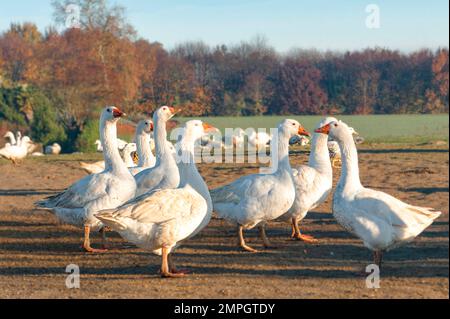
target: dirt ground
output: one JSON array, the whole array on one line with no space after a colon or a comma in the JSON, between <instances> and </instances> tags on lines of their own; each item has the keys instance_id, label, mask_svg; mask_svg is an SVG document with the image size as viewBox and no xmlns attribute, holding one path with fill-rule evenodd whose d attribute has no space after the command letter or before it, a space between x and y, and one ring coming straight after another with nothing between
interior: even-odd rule
<instances>
[{"instance_id":1,"label":"dirt ground","mask_svg":"<svg viewBox=\"0 0 450 319\"><path fill-rule=\"evenodd\" d=\"M214 218L210 225L195 238L185 243L176 253L175 260L178 266L190 270L193 274L183 279L162 279L157 275L161 258L136 248L127 248L125 242L115 233L109 234L113 248L108 253L91 255L80 251L82 231L74 227L59 224L50 212L34 210L33 202L62 190L86 174L79 168L78 159L71 156L61 156L37 159L27 159L22 165L15 167L0 159L0 298L316 298L448 298L449 288L448 276L449 272L449 178L448 174L449 160L448 146L435 146L431 145L382 145L362 146L360 150L361 176L364 185L387 192L412 204L433 207L442 211L442 216L412 243L387 253L381 276L381 289L366 289L365 278L357 274L371 261L370 252L356 239L343 230L335 221L330 213L331 200L309 214L302 224L304 233L316 236L321 242L315 245L289 240L290 228L288 224L273 221L268 229L268 235L279 248L264 250L255 230L246 231L247 242L256 248L261 248L262 252L254 254L241 251L236 247L235 227ZM256 172L255 165L232 165L202 164L201 172L210 187L214 188L245 174ZM79 265L81 273L81 289L66 289L66 267L69 263ZM302 151L295 151L291 158L293 166L306 161L308 155ZM94 246L99 243L99 236L94 234ZM334 174L337 181L339 171Z\"/></svg>"}]
</instances>

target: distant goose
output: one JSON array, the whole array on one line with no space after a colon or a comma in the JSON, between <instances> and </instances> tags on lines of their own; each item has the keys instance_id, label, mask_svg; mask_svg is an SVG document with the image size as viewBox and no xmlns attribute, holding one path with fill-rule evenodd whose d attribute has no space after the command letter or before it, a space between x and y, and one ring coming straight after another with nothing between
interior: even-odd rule
<instances>
[{"instance_id":1,"label":"distant goose","mask_svg":"<svg viewBox=\"0 0 450 319\"><path fill-rule=\"evenodd\" d=\"M32 143L29 137L26 136L20 139L20 145L8 145L0 149L0 157L3 157L9 160L14 164L16 165L28 155L28 149Z\"/></svg>"},{"instance_id":2,"label":"distant goose","mask_svg":"<svg viewBox=\"0 0 450 319\"><path fill-rule=\"evenodd\" d=\"M48 155L56 155L60 154L62 149L60 145L58 143L54 143L51 145L49 145L45 147L44 153Z\"/></svg>"},{"instance_id":3,"label":"distant goose","mask_svg":"<svg viewBox=\"0 0 450 319\"><path fill-rule=\"evenodd\" d=\"M8 140L9 140L9 144L8 142L4 145L6 146L10 146L17 145L17 143L16 139L14 135L15 134L10 131L9 131L5 133L4 138Z\"/></svg>"},{"instance_id":4,"label":"distant goose","mask_svg":"<svg viewBox=\"0 0 450 319\"><path fill-rule=\"evenodd\" d=\"M310 141L308 137L304 136L303 136L296 134L289 140L289 144L292 145L293 145L297 144L301 146L305 146L309 144Z\"/></svg>"},{"instance_id":5,"label":"distant goose","mask_svg":"<svg viewBox=\"0 0 450 319\"><path fill-rule=\"evenodd\" d=\"M268 133L264 132L259 132L253 131L248 138L248 142L250 146L257 150L264 149L268 147L271 140L271 137Z\"/></svg>"},{"instance_id":6,"label":"distant goose","mask_svg":"<svg viewBox=\"0 0 450 319\"><path fill-rule=\"evenodd\" d=\"M117 139L117 145L119 150L122 151L128 143L128 142L125 141L118 138ZM95 143L97 150L97 152L103 152L103 148L102 144L100 140L96 140Z\"/></svg>"}]
</instances>

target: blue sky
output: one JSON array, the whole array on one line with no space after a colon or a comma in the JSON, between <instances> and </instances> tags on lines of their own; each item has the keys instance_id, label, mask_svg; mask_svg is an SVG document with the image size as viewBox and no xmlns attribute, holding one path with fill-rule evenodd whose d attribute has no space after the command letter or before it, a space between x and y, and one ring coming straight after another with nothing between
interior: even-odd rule
<instances>
[{"instance_id":1,"label":"blue sky","mask_svg":"<svg viewBox=\"0 0 450 319\"><path fill-rule=\"evenodd\" d=\"M424 47L433 48L449 45L449 2L445 0L412 1L401 0L269 0L116 0L111 2L126 7L128 18L142 37L163 43L168 49L185 40L202 40L210 44L230 44L252 39L256 35L264 35L277 50L284 52L294 47L342 50L348 50L379 46L409 51ZM42 30L52 23L52 12L50 0L0 0L0 30L5 30L11 22L34 21ZM366 16L365 7L372 2L380 7L380 29L368 29L365 25Z\"/></svg>"}]
</instances>

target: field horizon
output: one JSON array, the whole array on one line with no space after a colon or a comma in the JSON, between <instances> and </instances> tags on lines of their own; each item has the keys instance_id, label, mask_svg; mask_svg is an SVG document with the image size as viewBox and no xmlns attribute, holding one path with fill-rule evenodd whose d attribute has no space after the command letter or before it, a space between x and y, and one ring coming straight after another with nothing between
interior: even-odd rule
<instances>
[{"instance_id":1,"label":"field horizon","mask_svg":"<svg viewBox=\"0 0 450 319\"><path fill-rule=\"evenodd\" d=\"M389 115L382 114L378 115L329 115L345 122L351 126L364 138L366 143L386 143L390 144L401 143L422 143L440 141L448 142L449 138L449 114L417 114L399 115L395 114ZM180 124L192 119L201 119L216 127L223 133L225 128L267 128L276 127L277 123L283 119L290 118L297 120L308 130L313 131L318 122L325 116L317 115L289 115L281 116L278 115L274 116L222 117L224 116L198 117L175 117L174 119L180 121Z\"/></svg>"}]
</instances>

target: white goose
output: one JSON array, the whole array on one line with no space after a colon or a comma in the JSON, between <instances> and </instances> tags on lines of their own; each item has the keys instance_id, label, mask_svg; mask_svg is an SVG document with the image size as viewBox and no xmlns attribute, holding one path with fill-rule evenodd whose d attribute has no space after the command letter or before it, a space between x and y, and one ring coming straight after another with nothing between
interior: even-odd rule
<instances>
[{"instance_id":1,"label":"white goose","mask_svg":"<svg viewBox=\"0 0 450 319\"><path fill-rule=\"evenodd\" d=\"M9 146L17 145L17 143L16 139L14 135L11 131L9 131L5 133L4 138L10 141L6 143L4 147Z\"/></svg>"},{"instance_id":2,"label":"white goose","mask_svg":"<svg viewBox=\"0 0 450 319\"><path fill-rule=\"evenodd\" d=\"M122 158L125 164L128 168L134 168L136 165L133 160L132 153L136 152L137 148L135 143L128 143L123 149L122 154ZM80 162L80 164L81 168L89 174L97 174L105 170L105 161L96 161L98 162L90 163Z\"/></svg>"},{"instance_id":3,"label":"white goose","mask_svg":"<svg viewBox=\"0 0 450 319\"><path fill-rule=\"evenodd\" d=\"M332 188L333 177L332 170L327 144L328 136L318 133L314 133L313 135L308 165L300 165L297 169L293 169L294 182L296 190L296 197L294 203L287 213L281 218L291 220L292 226L292 238L311 243L317 242L313 237L301 233L299 228L298 223L305 218L308 212L323 203L328 196ZM337 120L332 117L328 117L320 122L317 127L318 128Z\"/></svg>"},{"instance_id":4,"label":"white goose","mask_svg":"<svg viewBox=\"0 0 450 319\"><path fill-rule=\"evenodd\" d=\"M308 145L310 141L308 137L297 135L299 134L296 134L290 139L289 143L291 146L297 144L301 146L305 146Z\"/></svg>"},{"instance_id":5,"label":"white goose","mask_svg":"<svg viewBox=\"0 0 450 319\"><path fill-rule=\"evenodd\" d=\"M128 143L124 148L122 152L122 157L125 164L129 169L132 168L133 168L137 165L134 162L133 157L133 153L137 151L137 145L134 143Z\"/></svg>"},{"instance_id":6,"label":"white goose","mask_svg":"<svg viewBox=\"0 0 450 319\"><path fill-rule=\"evenodd\" d=\"M246 245L243 235L243 229L250 229L256 226L260 227L260 234L265 246L269 248L270 244L265 233L265 226L266 222L277 218L289 210L293 203L295 198L295 191L289 159L289 139L296 134L309 135L297 121L288 119L281 122L278 126L277 142L277 154L278 166L276 171L271 174L260 174L250 175L242 177L230 184L211 191L214 207L214 211L217 212L219 217L226 219L237 224L238 226L239 245L244 249L251 252L257 252L256 250Z\"/></svg>"},{"instance_id":7,"label":"white goose","mask_svg":"<svg viewBox=\"0 0 450 319\"><path fill-rule=\"evenodd\" d=\"M117 145L117 121L125 114L115 107L108 107L103 110L100 119L100 133L104 154L106 169L100 173L87 176L74 184L63 192L55 196L43 200L36 203L39 208L47 209L55 213L58 218L63 222L77 226L84 227L84 239L83 248L88 252L104 252L105 250L95 249L91 247L89 237L91 228L101 229L104 236L105 229L99 220L93 215L100 210L114 208L126 202L135 196L136 187L135 180L122 160L119 153Z\"/></svg>"},{"instance_id":8,"label":"white goose","mask_svg":"<svg viewBox=\"0 0 450 319\"><path fill-rule=\"evenodd\" d=\"M22 160L28 155L28 149L32 143L29 137L25 136L25 137L21 138L20 144L11 145L7 145L1 149L0 150L0 157L3 157L9 160L15 165L19 163Z\"/></svg>"},{"instance_id":9,"label":"white goose","mask_svg":"<svg viewBox=\"0 0 450 319\"><path fill-rule=\"evenodd\" d=\"M333 197L333 214L336 219L346 230L360 238L366 247L374 252L374 261L377 265L381 266L383 252L397 247L411 241L433 222L442 213L429 208L420 207L407 204L383 192L363 187L360 181L357 150L349 127L343 121L329 123L315 132L327 134L338 142L342 156L342 169L340 178Z\"/></svg>"},{"instance_id":10,"label":"white goose","mask_svg":"<svg viewBox=\"0 0 450 319\"><path fill-rule=\"evenodd\" d=\"M248 142L250 146L258 150L267 148L268 147L271 140L271 136L268 133L264 132L259 132L253 131L248 138Z\"/></svg>"},{"instance_id":11,"label":"white goose","mask_svg":"<svg viewBox=\"0 0 450 319\"><path fill-rule=\"evenodd\" d=\"M245 140L245 136L246 134L244 130L240 128L239 127L235 133L234 135L233 133L232 140L233 146L239 149L241 149L244 145Z\"/></svg>"},{"instance_id":12,"label":"white goose","mask_svg":"<svg viewBox=\"0 0 450 319\"><path fill-rule=\"evenodd\" d=\"M19 146L21 145L22 137L22 133L19 131L17 131L16 134L16 144L14 144Z\"/></svg>"},{"instance_id":13,"label":"white goose","mask_svg":"<svg viewBox=\"0 0 450 319\"><path fill-rule=\"evenodd\" d=\"M117 141L117 145L119 150L122 151L128 143L128 142L125 141L118 138ZM98 152L103 152L103 146L101 141L100 140L96 140L94 144L96 145L97 151Z\"/></svg>"},{"instance_id":14,"label":"white goose","mask_svg":"<svg viewBox=\"0 0 450 319\"><path fill-rule=\"evenodd\" d=\"M60 154L62 149L60 145L58 143L54 143L51 145L49 145L45 147L44 154L47 154L56 155Z\"/></svg>"},{"instance_id":15,"label":"white goose","mask_svg":"<svg viewBox=\"0 0 450 319\"><path fill-rule=\"evenodd\" d=\"M105 170L105 161L99 161L92 163L80 162L80 164L81 168L89 174L97 174Z\"/></svg>"},{"instance_id":16,"label":"white goose","mask_svg":"<svg viewBox=\"0 0 450 319\"><path fill-rule=\"evenodd\" d=\"M197 169L194 160L194 144L210 126L196 120L186 122L183 132L182 138L179 144L182 155L179 159L183 160L179 163L181 178L180 188L159 190L140 196L117 208L100 212L96 215L103 223L119 233L124 238L142 248L162 256L161 276L166 277L176 277L185 275L177 272L169 254L183 241L195 235L209 223L212 212L212 204L208 188Z\"/></svg>"},{"instance_id":17,"label":"white goose","mask_svg":"<svg viewBox=\"0 0 450 319\"><path fill-rule=\"evenodd\" d=\"M166 122L178 112L173 107L163 106L156 111L153 116L156 153L156 163L154 167L146 169L136 175L135 176L137 187L137 196L156 189L161 189L174 188L178 187L180 180L177 165L167 140Z\"/></svg>"},{"instance_id":18,"label":"white goose","mask_svg":"<svg viewBox=\"0 0 450 319\"><path fill-rule=\"evenodd\" d=\"M137 126L134 140L135 140L137 147L138 159L139 161L137 166L129 169L133 176L148 168L154 167L156 163L156 159L151 150L151 143L150 145L151 137L151 133L154 128L153 123L150 119L146 119L140 121Z\"/></svg>"}]
</instances>

